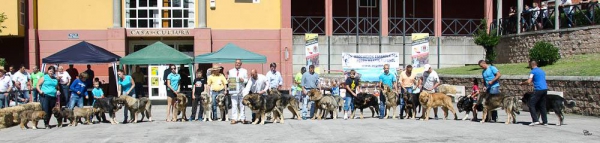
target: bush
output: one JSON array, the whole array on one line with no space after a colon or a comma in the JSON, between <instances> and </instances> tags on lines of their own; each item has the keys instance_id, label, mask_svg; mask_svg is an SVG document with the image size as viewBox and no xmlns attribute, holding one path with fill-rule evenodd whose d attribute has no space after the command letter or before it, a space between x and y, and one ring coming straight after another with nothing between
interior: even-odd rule
<instances>
[{"instance_id":1,"label":"bush","mask_svg":"<svg viewBox=\"0 0 600 143\"><path fill-rule=\"evenodd\" d=\"M551 65L555 63L561 58L559 53L559 49L550 43L546 42L537 42L532 49L529 50L529 56L531 60L533 60L537 61L539 66L542 66Z\"/></svg>"},{"instance_id":2,"label":"bush","mask_svg":"<svg viewBox=\"0 0 600 143\"><path fill-rule=\"evenodd\" d=\"M474 43L478 45L483 46L486 53L486 60L490 62L493 62L496 58L497 55L495 51L494 52L494 47L498 44L500 40L500 36L497 35L497 30L493 29L488 33L487 30L487 23L485 19L484 19L482 20L481 21L481 25L480 23L479 28L476 33L475 32L473 36L474 38Z\"/></svg>"},{"instance_id":3,"label":"bush","mask_svg":"<svg viewBox=\"0 0 600 143\"><path fill-rule=\"evenodd\" d=\"M2 67L3 68L6 63L5 59L4 58L0 58L0 67Z\"/></svg>"}]
</instances>

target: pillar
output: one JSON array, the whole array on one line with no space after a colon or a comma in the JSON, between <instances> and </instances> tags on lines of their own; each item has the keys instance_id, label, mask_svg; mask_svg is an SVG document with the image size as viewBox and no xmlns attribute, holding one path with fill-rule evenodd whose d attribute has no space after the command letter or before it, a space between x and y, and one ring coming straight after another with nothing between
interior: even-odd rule
<instances>
[{"instance_id":1,"label":"pillar","mask_svg":"<svg viewBox=\"0 0 600 143\"><path fill-rule=\"evenodd\" d=\"M442 1L440 0L434 0L434 36L438 37L442 35Z\"/></svg>"},{"instance_id":2,"label":"pillar","mask_svg":"<svg viewBox=\"0 0 600 143\"><path fill-rule=\"evenodd\" d=\"M554 1L554 9L555 15L560 15L559 10L559 5L558 0ZM555 16L554 22L555 24L555 30L559 30L560 26L560 23L559 16Z\"/></svg>"},{"instance_id":3,"label":"pillar","mask_svg":"<svg viewBox=\"0 0 600 143\"><path fill-rule=\"evenodd\" d=\"M380 26L381 36L383 37L387 37L389 33L389 24L388 26L389 20L389 1L387 0L380 0L381 5L380 10L381 8L380 19Z\"/></svg>"},{"instance_id":4,"label":"pillar","mask_svg":"<svg viewBox=\"0 0 600 143\"><path fill-rule=\"evenodd\" d=\"M121 3L122 5L121 0L113 0L113 28L118 28L122 27L121 16L121 7L122 9Z\"/></svg>"},{"instance_id":5,"label":"pillar","mask_svg":"<svg viewBox=\"0 0 600 143\"><path fill-rule=\"evenodd\" d=\"M333 10L332 1L334 0L325 0L325 35L329 37L330 36L332 35L333 31L333 21L332 8Z\"/></svg>"},{"instance_id":6,"label":"pillar","mask_svg":"<svg viewBox=\"0 0 600 143\"><path fill-rule=\"evenodd\" d=\"M521 23L522 25L521 21L522 17L521 15L523 10L523 0L517 0L517 34L520 34L521 32Z\"/></svg>"},{"instance_id":7,"label":"pillar","mask_svg":"<svg viewBox=\"0 0 600 143\"><path fill-rule=\"evenodd\" d=\"M294 72L293 69L293 31L291 25L291 0L281 0L281 11L282 17L281 21L282 25L280 39L280 55L281 63L279 63L280 70L282 75L282 78L287 79L293 79ZM283 89L290 89L292 82L284 82ZM287 50L288 59L285 58L286 54Z\"/></svg>"},{"instance_id":8,"label":"pillar","mask_svg":"<svg viewBox=\"0 0 600 143\"><path fill-rule=\"evenodd\" d=\"M28 6L27 11L27 15L28 21L27 19L28 28L27 30L28 34L26 38L27 38L27 42L28 52L26 56L27 58L28 56L28 64L30 69L32 69L32 67L36 65L40 65L39 49L37 35L37 26L35 23L35 18L37 10L36 9L37 4L37 0L28 0L27 3Z\"/></svg>"},{"instance_id":9,"label":"pillar","mask_svg":"<svg viewBox=\"0 0 600 143\"><path fill-rule=\"evenodd\" d=\"M503 11L502 13L502 0L496 0L497 2L497 13L496 24L498 27L499 28L501 23L502 15Z\"/></svg>"},{"instance_id":10,"label":"pillar","mask_svg":"<svg viewBox=\"0 0 600 143\"><path fill-rule=\"evenodd\" d=\"M198 10L197 15L198 21L196 27L199 28L205 28L207 27L206 20L206 13L207 13L206 9L206 5L207 1L205 0L197 0L198 6Z\"/></svg>"},{"instance_id":11,"label":"pillar","mask_svg":"<svg viewBox=\"0 0 600 143\"><path fill-rule=\"evenodd\" d=\"M484 0L484 17L487 23L486 22L488 33L491 28L491 24L493 20L493 0Z\"/></svg>"}]
</instances>

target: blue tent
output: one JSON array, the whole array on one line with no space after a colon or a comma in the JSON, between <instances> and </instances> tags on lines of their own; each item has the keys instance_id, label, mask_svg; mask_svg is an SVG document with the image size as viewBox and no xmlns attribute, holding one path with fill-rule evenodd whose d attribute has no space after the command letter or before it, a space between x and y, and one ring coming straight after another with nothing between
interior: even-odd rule
<instances>
[{"instance_id":1,"label":"blue tent","mask_svg":"<svg viewBox=\"0 0 600 143\"><path fill-rule=\"evenodd\" d=\"M84 64L105 63L109 63L118 61L121 57L98 46L92 44L85 41L81 41L83 42L78 43L56 53L47 57L42 59L42 63L65 64Z\"/></svg>"}]
</instances>

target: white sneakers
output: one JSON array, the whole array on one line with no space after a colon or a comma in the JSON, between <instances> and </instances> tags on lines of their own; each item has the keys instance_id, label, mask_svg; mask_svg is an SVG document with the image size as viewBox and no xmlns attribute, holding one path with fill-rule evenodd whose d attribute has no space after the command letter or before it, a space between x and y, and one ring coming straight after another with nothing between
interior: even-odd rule
<instances>
[{"instance_id":1,"label":"white sneakers","mask_svg":"<svg viewBox=\"0 0 600 143\"><path fill-rule=\"evenodd\" d=\"M347 113L344 113L344 120L347 120L348 118L348 117Z\"/></svg>"}]
</instances>

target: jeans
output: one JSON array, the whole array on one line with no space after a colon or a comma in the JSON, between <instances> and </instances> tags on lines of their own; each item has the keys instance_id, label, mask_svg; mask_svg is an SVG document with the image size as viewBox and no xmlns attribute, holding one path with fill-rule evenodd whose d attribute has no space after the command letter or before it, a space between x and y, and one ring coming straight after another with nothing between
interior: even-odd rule
<instances>
[{"instance_id":1,"label":"jeans","mask_svg":"<svg viewBox=\"0 0 600 143\"><path fill-rule=\"evenodd\" d=\"M124 108L124 121L125 123L128 119L128 109L126 105ZM135 92L130 92L129 95L130 96L134 98L136 98L136 96ZM133 118L135 118L134 116Z\"/></svg>"},{"instance_id":2,"label":"jeans","mask_svg":"<svg viewBox=\"0 0 600 143\"><path fill-rule=\"evenodd\" d=\"M62 97L60 97L61 102L60 100L59 103L60 101L60 106L67 106L70 98L69 97L70 94L69 90L69 86L64 84L60 84L60 93Z\"/></svg>"},{"instance_id":3,"label":"jeans","mask_svg":"<svg viewBox=\"0 0 600 143\"><path fill-rule=\"evenodd\" d=\"M243 96L238 94L239 95L232 95L231 97L232 109L231 119L234 120L238 121L242 121L246 119L245 114L245 106L242 104Z\"/></svg>"},{"instance_id":4,"label":"jeans","mask_svg":"<svg viewBox=\"0 0 600 143\"><path fill-rule=\"evenodd\" d=\"M78 95L75 93L71 93L71 96L68 106L69 109L73 109L76 104L77 104L77 107L82 108L83 108L83 100L85 95ZM83 92L82 94L84 94Z\"/></svg>"},{"instance_id":5,"label":"jeans","mask_svg":"<svg viewBox=\"0 0 600 143\"><path fill-rule=\"evenodd\" d=\"M573 15L574 11L573 13L572 8L571 6L566 6L568 7L565 7L564 6L563 11L566 17L567 21L567 25L569 28L573 26Z\"/></svg>"},{"instance_id":6,"label":"jeans","mask_svg":"<svg viewBox=\"0 0 600 143\"><path fill-rule=\"evenodd\" d=\"M542 123L548 123L547 120L547 111L546 106L547 90L535 90L533 94L530 98L529 102L527 104L529 108L531 117L532 117L533 122L539 122L538 114L538 110L541 116L542 120Z\"/></svg>"},{"instance_id":7,"label":"jeans","mask_svg":"<svg viewBox=\"0 0 600 143\"><path fill-rule=\"evenodd\" d=\"M302 114L303 118L308 118L309 116L307 115L308 113L308 106L311 106L310 110L310 117L312 117L314 116L314 107L315 109L314 101L309 101L308 95L302 93L303 98L302 101L303 101L302 106ZM310 89L306 89L307 91Z\"/></svg>"},{"instance_id":8,"label":"jeans","mask_svg":"<svg viewBox=\"0 0 600 143\"><path fill-rule=\"evenodd\" d=\"M379 99L380 103L379 101L379 114L380 114L379 118L382 119L383 119L383 118L385 115L386 110L385 108L385 104L386 100L385 95L384 96L382 89L380 92Z\"/></svg>"},{"instance_id":9,"label":"jeans","mask_svg":"<svg viewBox=\"0 0 600 143\"><path fill-rule=\"evenodd\" d=\"M4 108L4 105L9 105L4 102L6 102L6 98L4 94L5 93L0 93L0 108Z\"/></svg>"},{"instance_id":10,"label":"jeans","mask_svg":"<svg viewBox=\"0 0 600 143\"><path fill-rule=\"evenodd\" d=\"M25 104L29 102L29 97L30 99L29 92L30 91L21 91L22 95L16 99L20 100L16 102L20 104ZM24 101L20 101L21 99L26 100Z\"/></svg>"},{"instance_id":11,"label":"jeans","mask_svg":"<svg viewBox=\"0 0 600 143\"><path fill-rule=\"evenodd\" d=\"M32 90L33 102L40 102L39 95L39 94L37 90L38 89L34 89Z\"/></svg>"},{"instance_id":12,"label":"jeans","mask_svg":"<svg viewBox=\"0 0 600 143\"><path fill-rule=\"evenodd\" d=\"M354 109L354 106L352 98L353 98L353 95L352 95L348 93L347 94L345 98L344 96L344 105L343 110L346 111L350 111Z\"/></svg>"},{"instance_id":13,"label":"jeans","mask_svg":"<svg viewBox=\"0 0 600 143\"><path fill-rule=\"evenodd\" d=\"M500 93L499 88L499 86L495 86L497 87L491 87L487 88L487 91L486 91L489 95L490 93L490 96L496 95ZM498 115L498 114L497 110L493 110L492 112L491 110L491 119L495 121L497 119ZM479 100L479 102L483 101L484 100Z\"/></svg>"},{"instance_id":14,"label":"jeans","mask_svg":"<svg viewBox=\"0 0 600 143\"><path fill-rule=\"evenodd\" d=\"M200 98L200 95L192 95L195 96L195 99L192 100L192 111L191 115L190 120L194 120L197 119L199 120L203 119L203 106L201 105L202 101Z\"/></svg>"},{"instance_id":15,"label":"jeans","mask_svg":"<svg viewBox=\"0 0 600 143\"><path fill-rule=\"evenodd\" d=\"M225 91L223 90L219 91L211 91L212 107L212 116L213 120L217 120L218 116L217 118L217 103L216 99L217 95L222 93Z\"/></svg>"},{"instance_id":16,"label":"jeans","mask_svg":"<svg viewBox=\"0 0 600 143\"><path fill-rule=\"evenodd\" d=\"M44 118L44 125L48 126L49 124L50 119L52 115L52 108L54 108L56 104L57 100L57 98L56 97L44 96L40 95L41 97L40 96L41 105L42 109L46 114ZM61 122L63 121L59 121L57 122Z\"/></svg>"}]
</instances>

